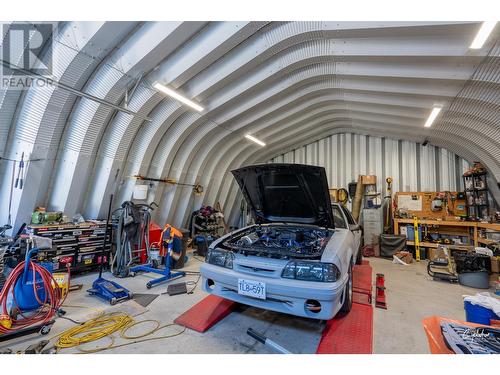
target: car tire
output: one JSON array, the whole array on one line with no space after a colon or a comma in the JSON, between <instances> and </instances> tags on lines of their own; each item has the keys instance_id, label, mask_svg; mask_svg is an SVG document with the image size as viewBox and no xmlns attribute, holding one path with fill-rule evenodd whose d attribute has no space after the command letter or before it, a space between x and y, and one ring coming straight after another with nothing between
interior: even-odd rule
<instances>
[{"instance_id":1,"label":"car tire","mask_svg":"<svg viewBox=\"0 0 500 375\"><path fill-rule=\"evenodd\" d=\"M351 262L350 267L348 273L349 277L347 282L346 285L344 293L344 301L340 310L340 312L346 314L350 311L352 307L353 295L353 266Z\"/></svg>"}]
</instances>

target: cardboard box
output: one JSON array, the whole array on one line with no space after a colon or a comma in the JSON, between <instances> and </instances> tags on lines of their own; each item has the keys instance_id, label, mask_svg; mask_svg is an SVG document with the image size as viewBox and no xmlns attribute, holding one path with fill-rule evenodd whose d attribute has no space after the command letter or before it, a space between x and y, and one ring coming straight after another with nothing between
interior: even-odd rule
<instances>
[{"instance_id":1,"label":"cardboard box","mask_svg":"<svg viewBox=\"0 0 500 375\"><path fill-rule=\"evenodd\" d=\"M491 259L491 271L494 273L500 273L500 257L492 256Z\"/></svg>"},{"instance_id":2,"label":"cardboard box","mask_svg":"<svg viewBox=\"0 0 500 375\"><path fill-rule=\"evenodd\" d=\"M406 251L401 251L394 254L394 255L407 264L409 264L413 262L413 258L411 253Z\"/></svg>"},{"instance_id":3,"label":"cardboard box","mask_svg":"<svg viewBox=\"0 0 500 375\"><path fill-rule=\"evenodd\" d=\"M375 184L377 183L377 179L376 175L363 175L361 181L363 185Z\"/></svg>"},{"instance_id":4,"label":"cardboard box","mask_svg":"<svg viewBox=\"0 0 500 375\"><path fill-rule=\"evenodd\" d=\"M434 260L436 257L437 249L435 248L428 248L428 254L427 258L430 260Z\"/></svg>"}]
</instances>

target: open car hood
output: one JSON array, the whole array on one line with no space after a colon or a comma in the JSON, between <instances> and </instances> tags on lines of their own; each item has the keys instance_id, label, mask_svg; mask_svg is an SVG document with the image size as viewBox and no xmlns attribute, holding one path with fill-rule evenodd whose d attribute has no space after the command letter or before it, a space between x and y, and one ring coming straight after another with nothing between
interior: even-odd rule
<instances>
[{"instance_id":1,"label":"open car hood","mask_svg":"<svg viewBox=\"0 0 500 375\"><path fill-rule=\"evenodd\" d=\"M251 207L257 223L276 222L290 222L316 225L333 228L334 224L326 173L323 167L295 164L264 164L244 167L232 171L246 200Z\"/></svg>"}]
</instances>

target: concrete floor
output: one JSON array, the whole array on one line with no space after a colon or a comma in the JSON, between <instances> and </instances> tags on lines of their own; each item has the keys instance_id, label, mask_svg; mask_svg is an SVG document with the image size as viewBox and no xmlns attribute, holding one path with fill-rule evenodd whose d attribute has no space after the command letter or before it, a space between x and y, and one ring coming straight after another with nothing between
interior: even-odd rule
<instances>
[{"instance_id":1,"label":"concrete floor","mask_svg":"<svg viewBox=\"0 0 500 375\"><path fill-rule=\"evenodd\" d=\"M459 319L465 319L462 301L462 294L475 294L477 290L447 283L434 281L425 273L426 262L414 263L408 266L397 265L388 260L371 258L370 262L375 273L385 273L386 279L388 310L374 308L374 353L428 353L427 343L421 322L424 317L439 315ZM106 353L272 353L268 348L257 342L246 334L247 328L251 327L284 346L294 353L315 353L324 326L323 322L281 314L249 307L242 306L204 334L186 330L182 335L169 339L139 343L105 351ZM190 307L206 296L199 284L193 294L176 296L160 295L146 309L131 300L111 308L107 303L85 293L97 274L89 274L73 278L73 284L84 284L83 290L70 293L66 303L67 316L78 321L83 321L95 314L95 309L110 311L124 311L132 315L142 313L136 320L155 319L163 324L171 322ZM160 285L149 290L145 286L149 275L139 275L134 278L121 279L117 281L135 293L161 293L166 291L166 285ZM22 350L41 339L40 335L33 335L0 343L0 349L8 347L14 350ZM54 325L48 337L53 336L73 326L71 322L59 318ZM110 343L107 338L85 345L85 349L106 346ZM198 271L200 264L198 260L191 258L185 270ZM127 334L131 335L146 331L149 327L145 324ZM175 326L162 331L162 335L180 331L180 327ZM65 349L60 353L77 353L77 349ZM197 275L189 275L184 279L196 281ZM117 337L116 345L127 341ZM112 278L108 273L105 277Z\"/></svg>"},{"instance_id":2,"label":"concrete floor","mask_svg":"<svg viewBox=\"0 0 500 375\"><path fill-rule=\"evenodd\" d=\"M426 272L427 261L415 262L407 266L393 264L391 260L376 258L370 258L370 263L373 268L373 273L385 273L386 294L388 302L388 310L374 308L374 353L405 353L409 354L416 353L429 353L426 337L421 323L423 318L435 315L461 320L465 320L465 312L463 306L462 295L472 295L484 291L442 281L434 281ZM492 288L489 293L494 293Z\"/></svg>"}]
</instances>

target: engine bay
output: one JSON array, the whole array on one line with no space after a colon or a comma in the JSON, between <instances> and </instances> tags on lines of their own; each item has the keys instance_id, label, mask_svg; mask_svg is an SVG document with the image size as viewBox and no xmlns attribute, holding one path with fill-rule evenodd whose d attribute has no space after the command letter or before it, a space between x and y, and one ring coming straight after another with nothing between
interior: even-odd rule
<instances>
[{"instance_id":1,"label":"engine bay","mask_svg":"<svg viewBox=\"0 0 500 375\"><path fill-rule=\"evenodd\" d=\"M333 232L326 229L312 228L288 225L267 225L265 226L255 226L234 236L230 236L222 245L224 247L245 255L253 255L284 259L295 258L299 258L316 259L320 258Z\"/></svg>"}]
</instances>

